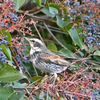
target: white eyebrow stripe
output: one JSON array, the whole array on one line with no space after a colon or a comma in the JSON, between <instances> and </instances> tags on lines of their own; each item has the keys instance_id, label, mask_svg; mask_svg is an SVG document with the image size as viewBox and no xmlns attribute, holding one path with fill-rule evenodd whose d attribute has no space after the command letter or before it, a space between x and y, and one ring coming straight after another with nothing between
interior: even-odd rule
<instances>
[{"instance_id":1,"label":"white eyebrow stripe","mask_svg":"<svg viewBox=\"0 0 100 100\"><path fill-rule=\"evenodd\" d=\"M29 40L33 40L43 45L44 45L42 41L38 39L34 38Z\"/></svg>"}]
</instances>

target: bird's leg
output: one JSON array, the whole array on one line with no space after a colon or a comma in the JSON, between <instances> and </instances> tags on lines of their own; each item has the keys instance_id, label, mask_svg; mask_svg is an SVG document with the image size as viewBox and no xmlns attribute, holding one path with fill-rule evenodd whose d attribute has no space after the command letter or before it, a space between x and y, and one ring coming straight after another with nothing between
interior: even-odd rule
<instances>
[{"instance_id":1,"label":"bird's leg","mask_svg":"<svg viewBox=\"0 0 100 100\"><path fill-rule=\"evenodd\" d=\"M36 69L34 65L33 67L34 69L37 76L38 76L37 70Z\"/></svg>"},{"instance_id":2,"label":"bird's leg","mask_svg":"<svg viewBox=\"0 0 100 100\"><path fill-rule=\"evenodd\" d=\"M57 73L54 73L54 78L53 85L54 85L57 78Z\"/></svg>"},{"instance_id":3,"label":"bird's leg","mask_svg":"<svg viewBox=\"0 0 100 100\"><path fill-rule=\"evenodd\" d=\"M53 87L57 78L57 73L53 73L54 75L54 79L53 84L52 84L49 86L51 90L55 90L54 89Z\"/></svg>"}]
</instances>

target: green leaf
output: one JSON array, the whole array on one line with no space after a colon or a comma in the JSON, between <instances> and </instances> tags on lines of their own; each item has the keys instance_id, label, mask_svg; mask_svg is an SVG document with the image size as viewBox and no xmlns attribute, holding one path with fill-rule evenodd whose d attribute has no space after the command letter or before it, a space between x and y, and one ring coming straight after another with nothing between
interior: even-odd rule
<instances>
[{"instance_id":1,"label":"green leaf","mask_svg":"<svg viewBox=\"0 0 100 100\"><path fill-rule=\"evenodd\" d=\"M26 0L13 0L15 2L15 7L17 11L24 3L26 4L27 2ZM26 2L26 3L25 2Z\"/></svg>"},{"instance_id":2,"label":"green leaf","mask_svg":"<svg viewBox=\"0 0 100 100\"><path fill-rule=\"evenodd\" d=\"M7 100L26 100L28 99L23 99L25 91L21 91L19 92L15 92L11 95L10 96Z\"/></svg>"},{"instance_id":3,"label":"green leaf","mask_svg":"<svg viewBox=\"0 0 100 100\"><path fill-rule=\"evenodd\" d=\"M58 16L56 16L57 20L57 25L63 28L64 21Z\"/></svg>"},{"instance_id":4,"label":"green leaf","mask_svg":"<svg viewBox=\"0 0 100 100\"><path fill-rule=\"evenodd\" d=\"M37 5L41 5L41 0L35 0Z\"/></svg>"},{"instance_id":5,"label":"green leaf","mask_svg":"<svg viewBox=\"0 0 100 100\"><path fill-rule=\"evenodd\" d=\"M71 57L73 54L74 53L69 50L63 49L62 49L58 51L58 53L63 55L67 57Z\"/></svg>"},{"instance_id":6,"label":"green leaf","mask_svg":"<svg viewBox=\"0 0 100 100\"><path fill-rule=\"evenodd\" d=\"M81 19L80 16L76 16L75 22L76 21Z\"/></svg>"},{"instance_id":7,"label":"green leaf","mask_svg":"<svg viewBox=\"0 0 100 100\"><path fill-rule=\"evenodd\" d=\"M53 43L48 43L47 46L47 48L53 52L57 53L55 52L57 52L57 48L55 44Z\"/></svg>"},{"instance_id":8,"label":"green leaf","mask_svg":"<svg viewBox=\"0 0 100 100\"><path fill-rule=\"evenodd\" d=\"M78 28L77 30L76 28L77 33L83 32L83 29Z\"/></svg>"},{"instance_id":9,"label":"green leaf","mask_svg":"<svg viewBox=\"0 0 100 100\"><path fill-rule=\"evenodd\" d=\"M36 3L36 1L35 0L31 0L31 3Z\"/></svg>"},{"instance_id":10,"label":"green leaf","mask_svg":"<svg viewBox=\"0 0 100 100\"><path fill-rule=\"evenodd\" d=\"M72 43L70 36L69 37L64 39L63 37L62 39L60 35L58 35L57 38L59 41L60 42L66 47L68 47L66 48L70 50L71 48L72 50L72 47L70 48L70 45L68 45ZM66 43L69 42L71 43ZM66 42L66 40L67 40L67 41Z\"/></svg>"},{"instance_id":11,"label":"green leaf","mask_svg":"<svg viewBox=\"0 0 100 100\"><path fill-rule=\"evenodd\" d=\"M6 39L11 45L12 47L11 37L10 33L7 31L8 32L4 32L7 30L3 29L2 32L0 32L1 35L3 31L3 35L8 37Z\"/></svg>"},{"instance_id":12,"label":"green leaf","mask_svg":"<svg viewBox=\"0 0 100 100\"><path fill-rule=\"evenodd\" d=\"M23 88L27 87L28 84L27 83L23 83L23 84L16 81L12 83L14 84L13 87L14 88Z\"/></svg>"},{"instance_id":13,"label":"green leaf","mask_svg":"<svg viewBox=\"0 0 100 100\"><path fill-rule=\"evenodd\" d=\"M44 100L47 100L47 96L48 96L48 100L53 100L51 96L46 93L42 91L41 92L39 95L39 98L40 100L43 99L44 96ZM37 98L37 100L38 100L38 99Z\"/></svg>"},{"instance_id":14,"label":"green leaf","mask_svg":"<svg viewBox=\"0 0 100 100\"><path fill-rule=\"evenodd\" d=\"M58 11L61 11L60 7L61 9L61 5L59 5L55 3L50 3L50 5L48 6L56 8Z\"/></svg>"},{"instance_id":15,"label":"green leaf","mask_svg":"<svg viewBox=\"0 0 100 100\"><path fill-rule=\"evenodd\" d=\"M74 25L72 24L68 24L65 28L69 31L72 27Z\"/></svg>"},{"instance_id":16,"label":"green leaf","mask_svg":"<svg viewBox=\"0 0 100 100\"><path fill-rule=\"evenodd\" d=\"M93 67L91 68L94 69L100 70L100 67L95 66Z\"/></svg>"},{"instance_id":17,"label":"green leaf","mask_svg":"<svg viewBox=\"0 0 100 100\"><path fill-rule=\"evenodd\" d=\"M5 85L1 84L0 85L0 100L7 100L7 99L14 91L12 87L9 87ZM15 99L14 98L14 100L15 100Z\"/></svg>"},{"instance_id":18,"label":"green leaf","mask_svg":"<svg viewBox=\"0 0 100 100\"><path fill-rule=\"evenodd\" d=\"M28 100L28 97L24 96L23 97L22 96L20 100Z\"/></svg>"},{"instance_id":19,"label":"green leaf","mask_svg":"<svg viewBox=\"0 0 100 100\"><path fill-rule=\"evenodd\" d=\"M96 51L93 55L95 55L100 56L100 51Z\"/></svg>"},{"instance_id":20,"label":"green leaf","mask_svg":"<svg viewBox=\"0 0 100 100\"><path fill-rule=\"evenodd\" d=\"M1 69L0 74L0 81L7 82L11 82L22 79L22 78L26 78L26 76L22 75L24 74L19 73L19 71L15 69L11 66L7 64L6 65L5 67Z\"/></svg>"},{"instance_id":21,"label":"green leaf","mask_svg":"<svg viewBox=\"0 0 100 100\"><path fill-rule=\"evenodd\" d=\"M37 81L41 79L43 77L39 76L36 76L32 77L33 82L34 81Z\"/></svg>"},{"instance_id":22,"label":"green leaf","mask_svg":"<svg viewBox=\"0 0 100 100\"><path fill-rule=\"evenodd\" d=\"M64 21L63 26L64 27L68 25L70 25L68 24L72 21L69 19L66 21Z\"/></svg>"},{"instance_id":23,"label":"green leaf","mask_svg":"<svg viewBox=\"0 0 100 100\"><path fill-rule=\"evenodd\" d=\"M78 66L72 65L67 69L72 70L78 69Z\"/></svg>"},{"instance_id":24,"label":"green leaf","mask_svg":"<svg viewBox=\"0 0 100 100\"><path fill-rule=\"evenodd\" d=\"M60 100L65 100L65 99L61 97Z\"/></svg>"},{"instance_id":25,"label":"green leaf","mask_svg":"<svg viewBox=\"0 0 100 100\"><path fill-rule=\"evenodd\" d=\"M49 7L49 9L50 13L54 15L58 14L58 10L57 9L53 7Z\"/></svg>"},{"instance_id":26,"label":"green leaf","mask_svg":"<svg viewBox=\"0 0 100 100\"><path fill-rule=\"evenodd\" d=\"M94 45L90 45L90 46L91 47L87 48L86 44L84 47L86 51L94 52L92 51L94 51L96 52L95 53L99 51L96 51L95 50L97 49L92 46ZM86 46L86 47L85 48L85 46Z\"/></svg>"},{"instance_id":27,"label":"green leaf","mask_svg":"<svg viewBox=\"0 0 100 100\"><path fill-rule=\"evenodd\" d=\"M69 20L63 21L58 15L56 16L57 20L57 25L63 28L64 27L68 25L70 25L68 24L72 21L68 19Z\"/></svg>"},{"instance_id":28,"label":"green leaf","mask_svg":"<svg viewBox=\"0 0 100 100\"><path fill-rule=\"evenodd\" d=\"M75 29L71 29L69 32L70 35L73 41L80 47L82 47L82 43Z\"/></svg>"},{"instance_id":29,"label":"green leaf","mask_svg":"<svg viewBox=\"0 0 100 100\"><path fill-rule=\"evenodd\" d=\"M39 98L35 96L34 95L33 100L42 100L44 99L39 99Z\"/></svg>"},{"instance_id":30,"label":"green leaf","mask_svg":"<svg viewBox=\"0 0 100 100\"><path fill-rule=\"evenodd\" d=\"M4 66L4 64L2 63L0 63L0 71Z\"/></svg>"},{"instance_id":31,"label":"green leaf","mask_svg":"<svg viewBox=\"0 0 100 100\"><path fill-rule=\"evenodd\" d=\"M100 62L100 56L96 55L93 55L93 58Z\"/></svg>"},{"instance_id":32,"label":"green leaf","mask_svg":"<svg viewBox=\"0 0 100 100\"><path fill-rule=\"evenodd\" d=\"M55 15L51 13L50 13L48 8L43 8L41 11L46 14L46 15L51 17L55 17Z\"/></svg>"},{"instance_id":33,"label":"green leaf","mask_svg":"<svg viewBox=\"0 0 100 100\"><path fill-rule=\"evenodd\" d=\"M3 51L10 60L12 61L11 54L11 52L7 45L1 44L0 47L1 47Z\"/></svg>"}]
</instances>

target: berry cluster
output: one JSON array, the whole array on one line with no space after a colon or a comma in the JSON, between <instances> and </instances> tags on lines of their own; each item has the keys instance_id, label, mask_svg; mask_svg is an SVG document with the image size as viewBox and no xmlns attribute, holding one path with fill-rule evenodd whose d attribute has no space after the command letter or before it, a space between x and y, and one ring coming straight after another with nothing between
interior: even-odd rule
<instances>
[{"instance_id":1,"label":"berry cluster","mask_svg":"<svg viewBox=\"0 0 100 100\"><path fill-rule=\"evenodd\" d=\"M4 0L2 4L1 2L0 9L0 25L4 30L5 28L8 32L12 32L16 30L17 31L22 32L25 36L25 32L32 35L32 34L30 33L31 29L25 25L30 24L34 24L35 22L30 20L29 22L29 20L23 21L24 15L17 16L15 13L15 9L14 2L11 1L13 0ZM25 30L26 27L27 30Z\"/></svg>"},{"instance_id":2,"label":"berry cluster","mask_svg":"<svg viewBox=\"0 0 100 100\"><path fill-rule=\"evenodd\" d=\"M11 13L10 14L3 16L2 16L0 25L2 28L6 28L10 27L8 23L8 19L9 21L10 22L12 23L12 21L16 22L18 19L18 18L15 14ZM4 12L2 11L1 11L2 13ZM7 20L7 21L6 22L6 20Z\"/></svg>"},{"instance_id":3,"label":"berry cluster","mask_svg":"<svg viewBox=\"0 0 100 100\"><path fill-rule=\"evenodd\" d=\"M0 34L0 38L1 42L0 40L0 45L2 44L6 44L7 46L7 43L6 38L8 37L2 37L5 36L5 33L10 32L9 35L11 32L11 35L15 35L14 33L15 31L20 32L24 35L27 33L28 34L32 36L33 34L31 32L31 28L30 28L27 26L25 25L29 24L33 24L36 22L29 20L31 21L27 20L23 21L24 17L24 15L19 15L19 16L14 12L16 12L14 2L11 0L3 0L0 6L0 28L2 29L0 29L2 32L1 32L2 34ZM16 55L15 56L16 58L15 59L20 63L21 61L27 63L25 62L29 62L26 57L22 56L23 54L22 52L20 56L19 52L20 52L24 51L20 49L19 48L21 48L19 41L20 40L19 37L12 37L12 46L11 50L12 48L11 52L13 51L12 55L13 53L14 55L14 51L15 53ZM18 47L18 52L17 53L13 50L16 48L14 47ZM3 33L3 31L1 30L6 30L4 34ZM24 29L26 28L27 30ZM17 40L17 44L16 42ZM18 53L18 55L16 54Z\"/></svg>"},{"instance_id":4,"label":"berry cluster","mask_svg":"<svg viewBox=\"0 0 100 100\"><path fill-rule=\"evenodd\" d=\"M99 8L100 4L98 1L99 0L91 0L85 1L87 0L82 0L81 4L80 2L73 3L73 1L71 0L67 0L66 3L67 6L70 7L70 15L68 15L68 18L73 21L76 20L77 15L81 16L80 17L80 21L81 19L82 21L81 25L80 23L78 28L83 30L83 34L82 31L79 35L85 36L84 37L84 43L89 47L91 46L89 45L96 46L94 45L100 46L100 35L99 37L100 33L100 23L99 14L97 16L97 13L99 13L98 11L100 7ZM76 28L76 26L72 27L75 28ZM97 9L95 8L98 7Z\"/></svg>"},{"instance_id":5,"label":"berry cluster","mask_svg":"<svg viewBox=\"0 0 100 100\"><path fill-rule=\"evenodd\" d=\"M81 35L85 37L85 40L84 41L87 46L90 47L91 43L93 45L97 45L100 46L100 39L99 41L100 35L99 37L100 33L100 30L98 24L99 24L99 20L97 23L96 21L96 20L93 22L88 25L87 24L87 28L84 28L84 32L78 35Z\"/></svg>"},{"instance_id":6,"label":"berry cluster","mask_svg":"<svg viewBox=\"0 0 100 100\"><path fill-rule=\"evenodd\" d=\"M2 28L6 28L8 26L5 24L3 23L5 22L1 22L1 25L0 25Z\"/></svg>"},{"instance_id":7,"label":"berry cluster","mask_svg":"<svg viewBox=\"0 0 100 100\"><path fill-rule=\"evenodd\" d=\"M8 36L2 37L1 35L0 39L3 41L0 42L0 46L2 44L7 44L7 41L5 40L7 37Z\"/></svg>"},{"instance_id":8,"label":"berry cluster","mask_svg":"<svg viewBox=\"0 0 100 100\"><path fill-rule=\"evenodd\" d=\"M11 13L10 15L12 16L10 18L11 20L16 22L18 19L18 17L14 14Z\"/></svg>"},{"instance_id":9,"label":"berry cluster","mask_svg":"<svg viewBox=\"0 0 100 100\"><path fill-rule=\"evenodd\" d=\"M13 22L14 16L13 18L14 15L10 12L12 11L13 13L13 10L12 10L14 7L14 3L8 0L4 0L4 4L2 5L1 3L0 8L0 16L1 14L0 19L0 26L3 28L8 28L11 21L10 22L10 18ZM10 15L10 13L11 13L11 14ZM15 16L15 18L16 18L16 17ZM10 24L10 26L11 26L11 25Z\"/></svg>"},{"instance_id":10,"label":"berry cluster","mask_svg":"<svg viewBox=\"0 0 100 100\"><path fill-rule=\"evenodd\" d=\"M79 32L79 36L83 39L85 44L89 47L98 47L100 51L100 48L100 18L100 1L98 0L82 0L78 1L70 0L66 0L67 12L67 19L68 17L71 21L72 26L73 25L72 29L78 29L75 31ZM72 99L72 96L74 96L73 100L83 99L100 100L100 92L98 84L100 83L98 81L100 78L94 78L94 75L95 74L89 72L88 76L87 74L83 74L83 76L86 75L85 77L85 80L80 82L77 80L79 83L79 87L80 85L81 89L85 88L83 89L85 90L81 90L79 89L80 90L79 93L77 92L78 91L74 92L73 91L71 95L70 93L67 89L68 92L66 92L66 90L62 90L63 94L67 95L68 99ZM75 88L77 91L78 90L78 84ZM97 76L97 72L93 72L96 74ZM92 79L90 76L92 76L92 74L93 74L93 75ZM86 77L87 76L87 83L86 81ZM87 69L85 72L88 72ZM95 49L99 50L97 48ZM73 93L77 93L75 94L73 94ZM82 70L81 67L80 69ZM78 71L80 72L79 69ZM86 83L85 85L83 84ZM70 90L69 87L68 89ZM93 48L92 50L94 50ZM90 78L88 78L89 76ZM62 6L63 8L63 5ZM75 85L75 82L74 83ZM96 88L98 89L95 89Z\"/></svg>"},{"instance_id":11,"label":"berry cluster","mask_svg":"<svg viewBox=\"0 0 100 100\"><path fill-rule=\"evenodd\" d=\"M6 56L3 52L1 47L0 49L0 62L2 62L4 64L6 61Z\"/></svg>"},{"instance_id":12,"label":"berry cluster","mask_svg":"<svg viewBox=\"0 0 100 100\"><path fill-rule=\"evenodd\" d=\"M82 92L86 93L82 95L85 97L83 97L84 99L88 98L89 100L89 97L88 96L90 96L92 100L100 100L100 91L98 89L94 89L93 93L92 91L89 93L86 91L88 90L83 90L82 88ZM61 89L61 90L67 97L69 99L73 98L73 100L78 100L78 98L74 95L70 96L70 93L67 92ZM82 99L83 98L79 95L78 97ZM88 94L90 94L87 96L87 97L84 95Z\"/></svg>"},{"instance_id":13,"label":"berry cluster","mask_svg":"<svg viewBox=\"0 0 100 100\"><path fill-rule=\"evenodd\" d=\"M1 47L0 50L0 62L5 63L6 61L6 56L3 52ZM0 37L0 38L2 41L1 40L0 45L3 44L7 44L7 41L5 39L8 37L6 36L4 37Z\"/></svg>"},{"instance_id":14,"label":"berry cluster","mask_svg":"<svg viewBox=\"0 0 100 100\"><path fill-rule=\"evenodd\" d=\"M16 59L19 64L21 62L21 58L18 54L16 58Z\"/></svg>"},{"instance_id":15,"label":"berry cluster","mask_svg":"<svg viewBox=\"0 0 100 100\"><path fill-rule=\"evenodd\" d=\"M17 62L19 63L23 62L26 63L30 63L32 61L30 60L29 60L25 57L24 56L22 53L18 53L18 55L16 57Z\"/></svg>"},{"instance_id":16,"label":"berry cluster","mask_svg":"<svg viewBox=\"0 0 100 100\"><path fill-rule=\"evenodd\" d=\"M94 88L96 89L90 90L92 91L88 93L86 89L84 91L82 88L82 93L83 91L87 94L89 94L89 95L92 99L93 100L99 100L100 98L100 93L99 89Z\"/></svg>"},{"instance_id":17,"label":"berry cluster","mask_svg":"<svg viewBox=\"0 0 100 100\"><path fill-rule=\"evenodd\" d=\"M98 89L94 89L94 91L89 93L91 94L92 97L92 100L100 100L100 91Z\"/></svg>"},{"instance_id":18,"label":"berry cluster","mask_svg":"<svg viewBox=\"0 0 100 100\"><path fill-rule=\"evenodd\" d=\"M2 42L1 40L0 45L3 44L7 44L7 41L3 39L5 38L3 36L2 38Z\"/></svg>"}]
</instances>

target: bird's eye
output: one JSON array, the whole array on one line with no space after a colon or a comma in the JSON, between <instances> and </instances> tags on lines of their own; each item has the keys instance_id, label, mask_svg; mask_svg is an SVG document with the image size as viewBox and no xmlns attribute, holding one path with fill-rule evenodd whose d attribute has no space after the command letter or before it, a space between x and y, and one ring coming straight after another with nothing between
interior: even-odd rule
<instances>
[{"instance_id":1,"label":"bird's eye","mask_svg":"<svg viewBox=\"0 0 100 100\"><path fill-rule=\"evenodd\" d=\"M35 41L36 40L32 40L33 44Z\"/></svg>"}]
</instances>

